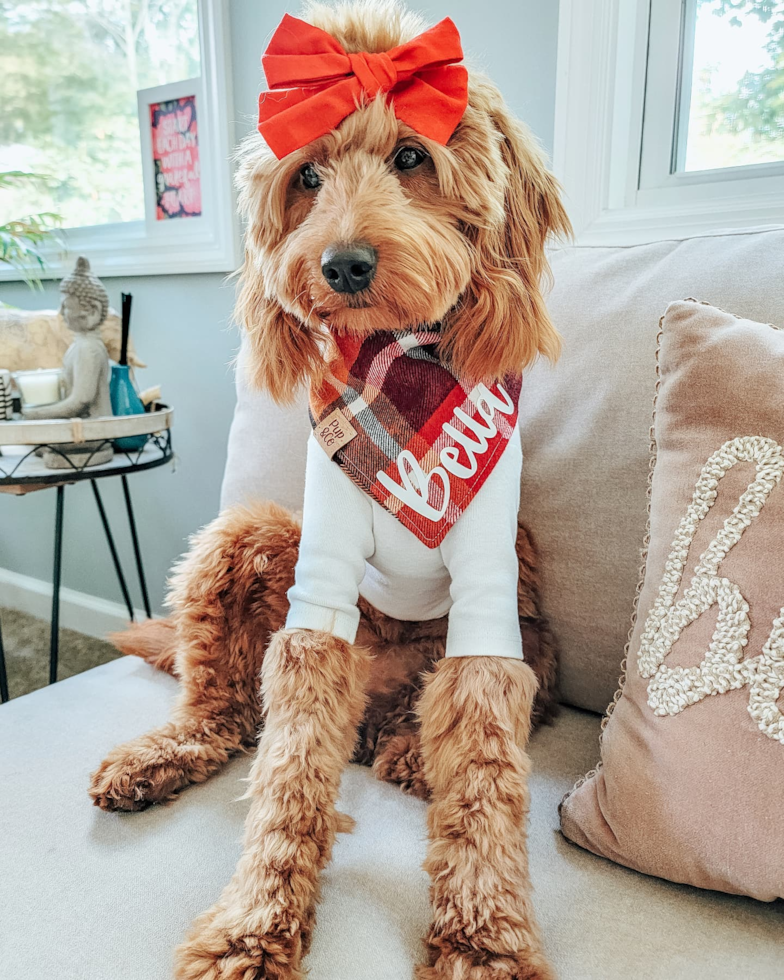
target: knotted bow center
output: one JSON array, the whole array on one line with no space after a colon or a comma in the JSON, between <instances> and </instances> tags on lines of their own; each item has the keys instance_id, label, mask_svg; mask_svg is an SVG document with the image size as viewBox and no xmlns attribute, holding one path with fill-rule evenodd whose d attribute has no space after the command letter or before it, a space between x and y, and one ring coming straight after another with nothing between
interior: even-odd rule
<instances>
[{"instance_id":1,"label":"knotted bow center","mask_svg":"<svg viewBox=\"0 0 784 980\"><path fill-rule=\"evenodd\" d=\"M365 91L372 96L381 91L388 91L395 85L398 79L398 74L394 64L386 53L373 53L359 52L348 55L352 71L359 81Z\"/></svg>"}]
</instances>

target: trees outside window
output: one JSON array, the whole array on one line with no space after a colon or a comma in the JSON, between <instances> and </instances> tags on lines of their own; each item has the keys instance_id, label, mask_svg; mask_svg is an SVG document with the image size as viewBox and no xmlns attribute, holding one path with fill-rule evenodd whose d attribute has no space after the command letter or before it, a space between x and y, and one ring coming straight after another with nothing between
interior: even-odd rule
<instances>
[{"instance_id":1,"label":"trees outside window","mask_svg":"<svg viewBox=\"0 0 784 980\"><path fill-rule=\"evenodd\" d=\"M678 148L678 169L690 171L769 163L784 160L784 0L697 0L694 25L686 24L686 39L693 35L693 50L684 52L681 112L687 114L688 122Z\"/></svg>"}]
</instances>

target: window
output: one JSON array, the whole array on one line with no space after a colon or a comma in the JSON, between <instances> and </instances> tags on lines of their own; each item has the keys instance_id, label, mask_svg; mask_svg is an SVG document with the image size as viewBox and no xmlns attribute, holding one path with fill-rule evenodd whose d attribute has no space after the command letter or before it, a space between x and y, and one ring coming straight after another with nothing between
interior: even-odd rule
<instances>
[{"instance_id":1,"label":"window","mask_svg":"<svg viewBox=\"0 0 784 980\"><path fill-rule=\"evenodd\" d=\"M556 167L573 201L579 237L586 241L622 243L683 236L723 228L759 226L784 222L784 0L595 0L589 5L576 0L562 0L559 33L559 71L556 115ZM586 144L590 147L591 162L585 167Z\"/></svg>"},{"instance_id":2,"label":"window","mask_svg":"<svg viewBox=\"0 0 784 980\"><path fill-rule=\"evenodd\" d=\"M59 276L77 252L89 255L100 274L124 274L226 270L234 267L237 257L229 156L233 139L225 52L226 0L24 0L0 0L0 60L3 66L3 105L0 114L0 171L24 171L47 175L45 181L26 181L0 191L0 219L45 211L60 214L64 230L61 237L68 256L52 248L46 256L51 274ZM202 216L160 227L146 220L137 91L188 79L200 80L199 138L202 161Z\"/></svg>"},{"instance_id":3,"label":"window","mask_svg":"<svg viewBox=\"0 0 784 980\"><path fill-rule=\"evenodd\" d=\"M32 0L0 4L0 58L4 66L3 113L0 122L0 170L30 170L50 176L46 183L19 185L3 203L14 215L43 210L60 213L66 228L138 220L144 216L140 142L136 98L136 90L200 75L197 0L130 2L126 0Z\"/></svg>"},{"instance_id":4,"label":"window","mask_svg":"<svg viewBox=\"0 0 784 980\"><path fill-rule=\"evenodd\" d=\"M784 3L773 0L692 0L684 6L683 40L674 165L675 170L689 172L784 161Z\"/></svg>"}]
</instances>

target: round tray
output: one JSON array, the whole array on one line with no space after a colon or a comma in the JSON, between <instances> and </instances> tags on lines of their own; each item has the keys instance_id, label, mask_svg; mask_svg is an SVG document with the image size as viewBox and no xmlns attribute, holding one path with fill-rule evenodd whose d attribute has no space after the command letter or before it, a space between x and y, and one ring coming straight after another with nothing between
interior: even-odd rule
<instances>
[{"instance_id":1,"label":"round tray","mask_svg":"<svg viewBox=\"0 0 784 980\"><path fill-rule=\"evenodd\" d=\"M154 434L171 428L173 417L173 409L164 406L154 411L132 415L77 419L31 420L23 419L0 422L0 445L25 445L32 446L116 439L128 436Z\"/></svg>"}]
</instances>

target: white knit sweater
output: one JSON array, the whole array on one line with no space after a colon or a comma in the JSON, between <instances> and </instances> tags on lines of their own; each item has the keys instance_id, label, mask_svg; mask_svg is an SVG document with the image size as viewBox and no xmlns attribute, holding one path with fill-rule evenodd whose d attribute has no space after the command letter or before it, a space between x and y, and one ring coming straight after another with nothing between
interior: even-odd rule
<instances>
[{"instance_id":1,"label":"white knit sweater","mask_svg":"<svg viewBox=\"0 0 784 980\"><path fill-rule=\"evenodd\" d=\"M360 619L357 604L360 595L380 611L397 619L412 621L433 619L449 614L446 656L490 656L523 658L517 603L518 567L516 540L522 453L519 437L512 438L479 492L438 548L428 548L396 518L356 486L311 435L308 447L302 537L294 584L288 594L291 603L286 627L326 631L353 643Z\"/></svg>"}]
</instances>

